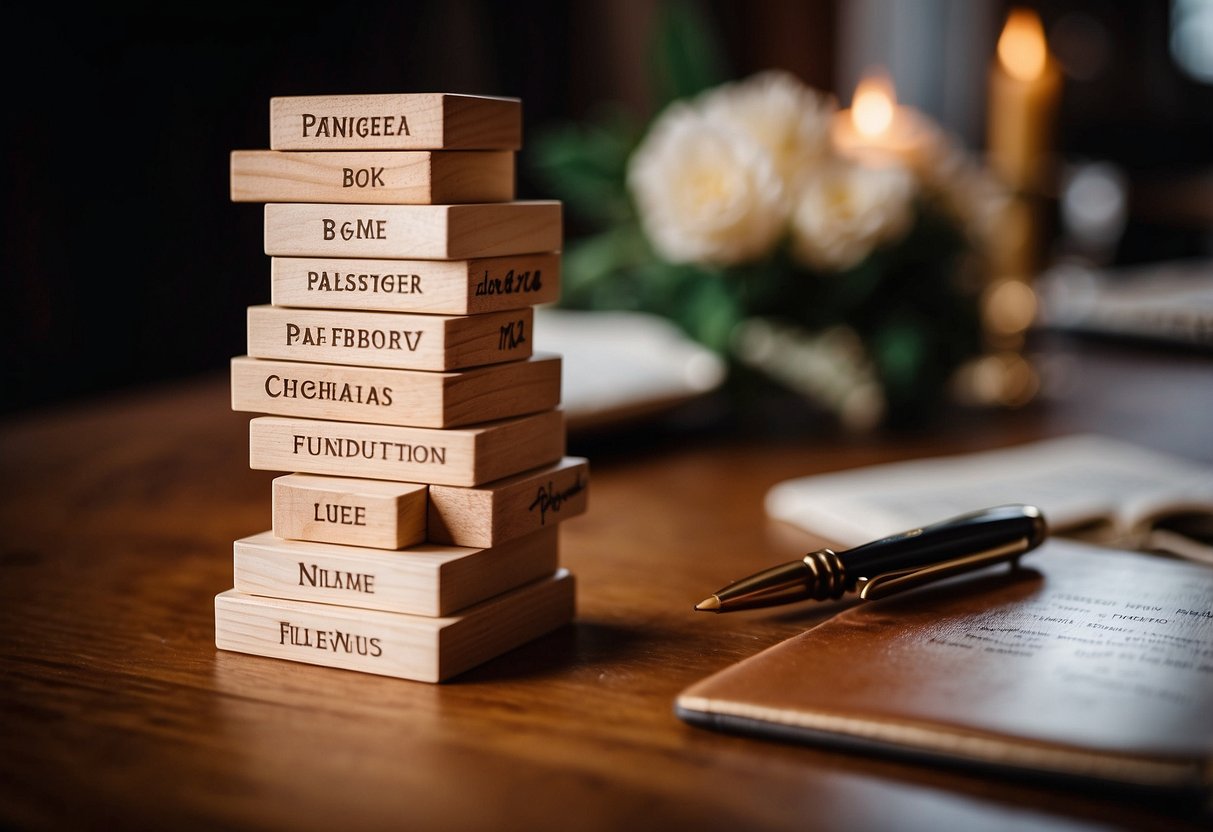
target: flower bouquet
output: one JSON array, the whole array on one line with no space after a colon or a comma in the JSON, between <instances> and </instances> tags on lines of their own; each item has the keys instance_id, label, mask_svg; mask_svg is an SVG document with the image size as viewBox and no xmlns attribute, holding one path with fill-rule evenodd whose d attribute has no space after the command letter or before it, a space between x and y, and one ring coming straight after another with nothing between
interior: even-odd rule
<instances>
[{"instance_id":1,"label":"flower bouquet","mask_svg":"<svg viewBox=\"0 0 1213 832\"><path fill-rule=\"evenodd\" d=\"M910 118L913 123L885 125L886 136L854 133L860 105L841 113L831 98L783 72L770 71L672 100L648 125L638 125L618 115L548 135L539 144L539 165L586 233L574 238L565 254L565 307L588 309L631 309L656 313L677 323L689 336L728 358L733 390L752 398L755 378L801 397L853 429L919 421L946 399L957 370L984 351L980 297L987 279L983 258L999 195L990 178L953 142L922 116L889 103L888 120Z\"/></svg>"}]
</instances>

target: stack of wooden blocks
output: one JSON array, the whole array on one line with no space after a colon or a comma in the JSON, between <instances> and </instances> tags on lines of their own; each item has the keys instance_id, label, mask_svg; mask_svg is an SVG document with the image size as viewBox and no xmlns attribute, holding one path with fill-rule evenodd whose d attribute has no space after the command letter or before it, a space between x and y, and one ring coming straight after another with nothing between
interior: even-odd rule
<instances>
[{"instance_id":1,"label":"stack of wooden blocks","mask_svg":"<svg viewBox=\"0 0 1213 832\"><path fill-rule=\"evenodd\" d=\"M424 681L442 681L567 623L574 615L574 579L559 566L557 524L587 507L588 461L565 456L565 430L560 403L561 358L532 353L533 306L558 299L562 227L559 201L515 201L515 157L523 132L520 100L438 94L285 97L272 99L270 150L234 151L231 160L232 200L265 203L265 253L272 256L272 304L248 309L248 355L232 360L232 408L266 415L250 421L250 467L292 473L273 481L273 530L234 542L234 588L216 596L216 645L223 649Z\"/></svg>"}]
</instances>

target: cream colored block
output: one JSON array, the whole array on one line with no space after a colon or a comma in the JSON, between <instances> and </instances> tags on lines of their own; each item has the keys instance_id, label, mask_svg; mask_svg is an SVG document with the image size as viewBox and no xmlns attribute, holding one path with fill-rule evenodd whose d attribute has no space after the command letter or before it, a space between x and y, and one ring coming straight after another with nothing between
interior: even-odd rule
<instances>
[{"instance_id":1,"label":"cream colored block","mask_svg":"<svg viewBox=\"0 0 1213 832\"><path fill-rule=\"evenodd\" d=\"M419 544L402 551L388 551L364 547L281 539L266 532L234 542L234 589L247 594L428 616L449 615L491 597L554 572L558 564L557 529L550 529L491 549Z\"/></svg>"},{"instance_id":2,"label":"cream colored block","mask_svg":"<svg viewBox=\"0 0 1213 832\"><path fill-rule=\"evenodd\" d=\"M269 203L264 206L264 253L277 256L415 259L446 259L451 260L556 251L562 248L561 202L538 200L454 205L391 205L296 203Z\"/></svg>"},{"instance_id":3,"label":"cream colored block","mask_svg":"<svg viewBox=\"0 0 1213 832\"><path fill-rule=\"evenodd\" d=\"M514 153L507 151L444 151L282 152L270 150L234 150L230 155L230 196L233 202L295 202L318 203L410 204L503 202L514 199L515 164Z\"/></svg>"},{"instance_id":4,"label":"cream colored block","mask_svg":"<svg viewBox=\"0 0 1213 832\"><path fill-rule=\"evenodd\" d=\"M451 261L439 260L392 260L292 258L274 257L271 261L271 301L276 306L464 315L485 313L555 302L561 297L561 257L556 252Z\"/></svg>"},{"instance_id":5,"label":"cream colored block","mask_svg":"<svg viewBox=\"0 0 1213 832\"><path fill-rule=\"evenodd\" d=\"M492 546L555 525L564 520L582 513L587 509L589 470L588 459L567 457L557 463L473 488L431 486L430 493L427 537L434 542L472 546Z\"/></svg>"},{"instance_id":6,"label":"cream colored block","mask_svg":"<svg viewBox=\"0 0 1213 832\"><path fill-rule=\"evenodd\" d=\"M452 372L412 371L237 357L232 360L232 410L342 421L438 428L468 425L553 409L560 403L562 358L548 353L523 360Z\"/></svg>"},{"instance_id":7,"label":"cream colored block","mask_svg":"<svg viewBox=\"0 0 1213 832\"><path fill-rule=\"evenodd\" d=\"M230 590L215 596L216 646L220 649L426 682L437 682L455 676L570 622L575 614L575 590L572 576L566 570L498 596L451 616L436 618L253 596Z\"/></svg>"},{"instance_id":8,"label":"cream colored block","mask_svg":"<svg viewBox=\"0 0 1213 832\"><path fill-rule=\"evenodd\" d=\"M302 474L290 474L274 480L272 486L273 535L279 538L372 547L382 549L398 549L425 541L427 517L427 485L374 480L324 477Z\"/></svg>"},{"instance_id":9,"label":"cream colored block","mask_svg":"<svg viewBox=\"0 0 1213 832\"><path fill-rule=\"evenodd\" d=\"M533 309L527 308L470 316L445 316L396 313L293 309L264 305L247 308L247 351L251 357L416 370L451 370L526 358L533 353Z\"/></svg>"},{"instance_id":10,"label":"cream colored block","mask_svg":"<svg viewBox=\"0 0 1213 832\"><path fill-rule=\"evenodd\" d=\"M522 143L522 108L520 99L435 93L332 95L275 97L270 100L270 147L276 150L316 150L519 149Z\"/></svg>"},{"instance_id":11,"label":"cream colored block","mask_svg":"<svg viewBox=\"0 0 1213 832\"><path fill-rule=\"evenodd\" d=\"M375 425L267 416L250 419L250 467L257 469L394 480L430 484L474 486L561 459L565 449L565 433L562 411L553 411L462 428L436 429Z\"/></svg>"}]
</instances>

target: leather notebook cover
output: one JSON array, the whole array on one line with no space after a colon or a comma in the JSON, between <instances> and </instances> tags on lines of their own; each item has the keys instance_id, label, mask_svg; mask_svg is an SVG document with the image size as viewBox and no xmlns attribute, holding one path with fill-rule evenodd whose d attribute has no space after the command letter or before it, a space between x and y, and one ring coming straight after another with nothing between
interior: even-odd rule
<instances>
[{"instance_id":1,"label":"leather notebook cover","mask_svg":"<svg viewBox=\"0 0 1213 832\"><path fill-rule=\"evenodd\" d=\"M1213 765L1213 569L1158 557L1053 540L1025 558L1019 571L1000 570L849 608L824 623L689 687L677 698L676 713L689 723L714 728L1052 777L1130 785L1147 789L1206 790Z\"/></svg>"}]
</instances>

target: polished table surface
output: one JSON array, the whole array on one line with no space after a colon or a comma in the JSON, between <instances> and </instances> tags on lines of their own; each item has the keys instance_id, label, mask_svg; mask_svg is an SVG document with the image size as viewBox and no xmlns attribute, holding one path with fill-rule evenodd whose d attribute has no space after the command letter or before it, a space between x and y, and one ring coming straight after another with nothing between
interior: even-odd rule
<instances>
[{"instance_id":1,"label":"polished table surface","mask_svg":"<svg viewBox=\"0 0 1213 832\"><path fill-rule=\"evenodd\" d=\"M247 415L229 412L226 377L212 377L9 418L0 433L0 470L4 491L0 555L0 825L6 828L547 829L984 829L1202 828L1189 810L851 754L717 734L680 723L671 706L681 688L829 616L830 605L712 616L692 613L692 603L732 578L821 542L766 522L761 505L766 488L788 477L916 456L983 449L1080 430L1094 430L1213 462L1213 358L1133 347L1062 341L1046 345L1044 394L1022 411L960 415L928 430L852 438L823 426L780 437L657 423L572 437L570 450L591 456L590 511L562 526L562 559L579 580L576 623L438 686L218 651L213 644L213 595L232 586L231 541L269 527L271 474L247 469Z\"/></svg>"}]
</instances>

